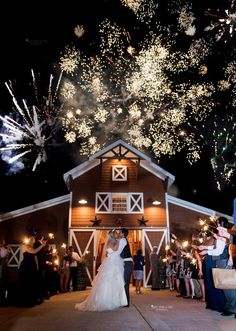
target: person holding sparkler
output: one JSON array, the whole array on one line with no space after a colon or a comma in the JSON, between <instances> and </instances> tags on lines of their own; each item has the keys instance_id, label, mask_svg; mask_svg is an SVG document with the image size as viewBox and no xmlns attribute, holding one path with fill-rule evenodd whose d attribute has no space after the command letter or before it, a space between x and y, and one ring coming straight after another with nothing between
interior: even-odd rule
<instances>
[{"instance_id":1,"label":"person holding sparkler","mask_svg":"<svg viewBox=\"0 0 236 331\"><path fill-rule=\"evenodd\" d=\"M37 275L38 273L38 285L37 289L38 293L38 297L37 299L39 303L44 301L45 298L49 298L47 297L46 284L45 278L46 264L46 250L44 246L37 254L38 270ZM42 232L38 232L37 234L36 232L35 240L36 240L33 247L36 248L40 247L45 240L45 237Z\"/></svg>"},{"instance_id":2,"label":"person holding sparkler","mask_svg":"<svg viewBox=\"0 0 236 331\"><path fill-rule=\"evenodd\" d=\"M47 245L44 239L42 243L38 248L34 248L35 238L32 234L30 237L25 240L22 247L23 253L23 259L20 265L19 270L17 305L19 307L31 307L38 304L37 299L38 298L37 293L37 284L38 286L37 277L38 267L37 258L36 254Z\"/></svg>"},{"instance_id":3,"label":"person holding sparkler","mask_svg":"<svg viewBox=\"0 0 236 331\"><path fill-rule=\"evenodd\" d=\"M215 228L211 226L213 234L211 240L211 245L202 245L198 246L199 254L203 256L205 255L204 261L205 263L205 272L206 280L205 278L206 296L207 308L214 310L222 311L222 316L228 316L232 314L228 310L231 305L232 299L232 295L231 290L221 290L215 289L212 279L212 268L216 267L221 268L226 268L230 267L229 252L229 235L227 231L229 224L228 220L224 217L219 217L216 224ZM211 268L207 269L207 261L209 264L211 260Z\"/></svg>"}]
</instances>

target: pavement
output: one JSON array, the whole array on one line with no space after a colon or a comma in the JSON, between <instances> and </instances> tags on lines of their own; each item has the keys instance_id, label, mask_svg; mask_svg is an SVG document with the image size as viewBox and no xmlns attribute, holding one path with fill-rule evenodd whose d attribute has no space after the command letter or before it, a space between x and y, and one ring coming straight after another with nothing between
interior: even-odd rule
<instances>
[{"instance_id":1,"label":"pavement","mask_svg":"<svg viewBox=\"0 0 236 331\"><path fill-rule=\"evenodd\" d=\"M42 304L31 308L0 307L0 330L5 331L104 331L191 331L236 331L236 319L232 316L223 317L217 312L205 308L205 303L190 299L176 298L176 292L170 292L167 288L156 292L149 289L144 289L142 294L136 294L133 287L131 287L131 307L119 308L112 311L96 312L80 312L74 309L75 304L84 300L90 292L90 288L83 291L72 292L53 296Z\"/></svg>"}]
</instances>

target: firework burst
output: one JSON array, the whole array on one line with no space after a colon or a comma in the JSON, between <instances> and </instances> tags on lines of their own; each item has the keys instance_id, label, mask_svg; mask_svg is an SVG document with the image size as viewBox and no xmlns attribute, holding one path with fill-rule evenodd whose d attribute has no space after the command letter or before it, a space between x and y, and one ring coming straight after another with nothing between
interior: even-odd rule
<instances>
[{"instance_id":1,"label":"firework burst","mask_svg":"<svg viewBox=\"0 0 236 331\"><path fill-rule=\"evenodd\" d=\"M205 15L211 19L211 23L205 29L205 31L213 31L215 34L216 41L218 41L223 40L225 43L229 39L233 38L235 36L236 28L236 12L235 1L233 0L234 1L229 1L229 5L228 8L227 8L222 11L218 9L215 12L211 10L210 9L206 11Z\"/></svg>"},{"instance_id":2,"label":"firework burst","mask_svg":"<svg viewBox=\"0 0 236 331\"><path fill-rule=\"evenodd\" d=\"M79 143L81 155L91 155L110 142L120 138L140 149L153 154L159 162L163 156L172 156L184 150L190 164L199 160L204 140L201 133L205 123L215 106L215 91L225 93L232 89L232 107L236 105L235 97L236 67L234 61L228 64L221 79L217 82L211 81L208 65L213 43L196 36L194 11L189 1L177 1L167 5L174 8L170 13L175 15L176 31L173 31L173 25L159 24L157 17L158 7L153 1L137 0L121 0L121 4L131 10L137 19L139 25L146 27L139 36L138 29L121 26L106 19L99 26L97 30L99 37L96 41L96 49L92 51L82 50L74 46L66 46L64 53L60 55L58 65L62 73L54 87L54 80L51 75L47 96L43 100L38 100L40 96L33 71L32 75L35 94L35 102L17 101L10 84L6 84L13 101L15 113L1 118L2 124L1 156L9 162L15 163L32 153L36 154L33 170L47 158L47 148L58 129L62 128L66 143ZM234 32L234 9L232 5L223 20L218 16L209 16L224 26L224 34ZM79 38L85 33L84 26L77 25L73 33ZM214 170L215 162L221 154L219 144L214 149L215 153L212 163ZM179 37L183 38L183 31L186 36L187 43L182 41L178 45ZM217 122L215 128L215 137L220 138L216 133ZM226 144L232 143L227 139Z\"/></svg>"},{"instance_id":3,"label":"firework burst","mask_svg":"<svg viewBox=\"0 0 236 331\"><path fill-rule=\"evenodd\" d=\"M141 41L137 47L133 46L129 31L106 20L99 27L101 40L99 53L92 57L81 56L79 64L73 72L73 77L66 79L67 88L62 90L63 97L67 99L67 111L63 114L62 125L65 132L65 138L68 142L83 141L83 154L90 154L96 151L98 147L104 144L104 139L112 141L118 137L126 140L138 148L151 150L159 160L164 154L171 156L185 149L190 163L197 161L200 157L199 139L193 129L208 116L214 105L212 98L215 91L214 84L203 82L202 76L207 73L207 68L204 64L204 60L210 53L209 46L203 39L195 40L190 46L188 52L173 51L174 43L163 39L162 35L151 32ZM193 76L186 80L186 75L193 71Z\"/></svg>"},{"instance_id":4,"label":"firework burst","mask_svg":"<svg viewBox=\"0 0 236 331\"><path fill-rule=\"evenodd\" d=\"M219 124L219 119L214 120L213 143L214 141L212 150L214 151L211 160L212 167L213 169L217 187L218 190L222 190L224 188L229 185L232 179L235 174L236 160L236 124L233 115L228 115L221 119Z\"/></svg>"},{"instance_id":5,"label":"firework burst","mask_svg":"<svg viewBox=\"0 0 236 331\"><path fill-rule=\"evenodd\" d=\"M32 171L35 171L36 167L47 159L47 149L60 126L58 118L58 113L60 112L60 108L57 104L57 93L60 85L61 75L59 78L54 88L54 93L52 93L53 87L53 77L51 74L47 92L47 96L40 101L34 71L31 71L34 90L34 104L29 105L25 99L18 101L10 84L6 83L5 84L12 98L14 110L10 115L0 116L2 122L1 137L1 146L0 150L2 159L10 165L10 172L16 172L22 170L25 166L24 161L27 154L34 156ZM35 105L40 103L40 106Z\"/></svg>"}]
</instances>

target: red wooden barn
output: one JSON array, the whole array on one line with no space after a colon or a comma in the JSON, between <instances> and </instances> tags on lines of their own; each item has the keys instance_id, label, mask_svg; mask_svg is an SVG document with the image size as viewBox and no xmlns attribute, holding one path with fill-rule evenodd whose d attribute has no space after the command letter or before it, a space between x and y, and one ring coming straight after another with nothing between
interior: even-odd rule
<instances>
[{"instance_id":1,"label":"red wooden barn","mask_svg":"<svg viewBox=\"0 0 236 331\"><path fill-rule=\"evenodd\" d=\"M169 242L171 231L181 239L188 239L192 232L199 227L198 219L222 215L214 211L177 198L168 194L168 190L174 182L175 177L157 165L146 155L122 140L118 140L93 155L85 162L64 174L64 179L69 191L68 195L5 214L0 215L0 233L2 238L11 245L12 254L8 265L14 267L19 265L20 255L20 244L27 230L31 228L36 228L46 232L53 232L55 236L54 243L59 249L63 242L73 245L78 252L80 256L85 256L89 263L87 271L88 285L92 280L100 263L101 254L106 234L109 229L125 227L130 231L128 237L133 255L139 247L141 248L146 259L144 286L150 286L150 274L149 255L154 245L158 246L158 251L160 255L165 255L165 247Z\"/></svg>"}]
</instances>

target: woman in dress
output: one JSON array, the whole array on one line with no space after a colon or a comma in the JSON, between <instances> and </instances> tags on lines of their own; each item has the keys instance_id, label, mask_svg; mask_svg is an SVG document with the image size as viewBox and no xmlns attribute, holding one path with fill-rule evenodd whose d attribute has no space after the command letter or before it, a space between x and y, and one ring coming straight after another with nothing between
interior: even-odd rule
<instances>
[{"instance_id":1,"label":"woman in dress","mask_svg":"<svg viewBox=\"0 0 236 331\"><path fill-rule=\"evenodd\" d=\"M142 257L142 250L140 249L138 249L136 253L137 254L133 256L134 265L133 270L133 275L135 282L136 292L137 294L141 294L141 288L143 280L143 268L145 264L145 260L143 255Z\"/></svg>"},{"instance_id":2,"label":"woman in dress","mask_svg":"<svg viewBox=\"0 0 236 331\"><path fill-rule=\"evenodd\" d=\"M103 251L103 259L102 263L99 268L96 276L92 283L92 288L90 293L86 300L81 303L75 304L75 309L82 311L97 311L112 310L119 307L127 305L127 300L124 287L124 268L123 261L117 251L119 243L118 235L114 229L108 233L108 235Z\"/></svg>"},{"instance_id":3,"label":"woman in dress","mask_svg":"<svg viewBox=\"0 0 236 331\"><path fill-rule=\"evenodd\" d=\"M37 301L38 298L37 293L37 289L39 285L38 280L37 274L38 270L38 266L37 253L46 245L46 241L43 241L41 245L37 248L34 248L35 239L34 236L30 236L28 242L23 244L22 251L23 249L23 259L20 265L19 269L18 292L17 302L17 306L22 307L31 307L42 302Z\"/></svg>"}]
</instances>

